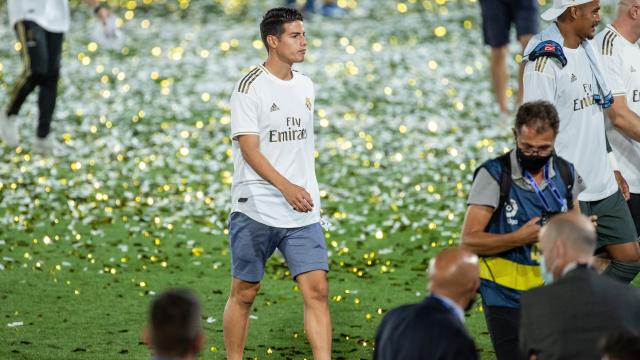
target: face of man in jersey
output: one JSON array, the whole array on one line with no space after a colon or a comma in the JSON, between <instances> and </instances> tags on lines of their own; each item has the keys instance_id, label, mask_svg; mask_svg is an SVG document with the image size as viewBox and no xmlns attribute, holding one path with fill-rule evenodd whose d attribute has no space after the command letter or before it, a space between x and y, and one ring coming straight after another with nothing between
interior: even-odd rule
<instances>
[{"instance_id":1,"label":"face of man in jersey","mask_svg":"<svg viewBox=\"0 0 640 360\"><path fill-rule=\"evenodd\" d=\"M599 13L600 7L600 0L594 0L594 1L584 4L575 7L575 11L576 19L574 23L577 35L582 39L593 39L596 33L596 28L600 21L600 17Z\"/></svg>"},{"instance_id":2,"label":"face of man in jersey","mask_svg":"<svg viewBox=\"0 0 640 360\"><path fill-rule=\"evenodd\" d=\"M270 50L276 52L277 56L283 61L291 64L304 61L307 43L305 38L304 25L302 21L296 21L283 24L283 33L277 37L273 35L273 44L276 46L272 46Z\"/></svg>"},{"instance_id":3,"label":"face of man in jersey","mask_svg":"<svg viewBox=\"0 0 640 360\"><path fill-rule=\"evenodd\" d=\"M552 129L548 128L541 130L537 128L524 125L518 131L514 131L517 148L516 153L519 163L523 169L531 173L535 173L541 170L544 165L548 162L553 152L556 135Z\"/></svg>"}]
</instances>

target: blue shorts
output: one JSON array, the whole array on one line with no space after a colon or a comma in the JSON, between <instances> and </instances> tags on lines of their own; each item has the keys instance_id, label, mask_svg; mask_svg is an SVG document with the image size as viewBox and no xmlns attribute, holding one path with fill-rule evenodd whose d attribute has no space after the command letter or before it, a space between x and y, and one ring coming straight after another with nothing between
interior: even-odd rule
<instances>
[{"instance_id":1,"label":"blue shorts","mask_svg":"<svg viewBox=\"0 0 640 360\"><path fill-rule=\"evenodd\" d=\"M539 28L538 17L538 9L537 0L480 0L482 19L482 26L485 44L494 48L503 47L509 43L509 35L511 24L514 22L518 38L524 35L533 35L537 33Z\"/></svg>"},{"instance_id":2,"label":"blue shorts","mask_svg":"<svg viewBox=\"0 0 640 360\"><path fill-rule=\"evenodd\" d=\"M315 270L323 270L328 272L328 256L325 238L320 222L297 228L281 228L269 226L256 221L241 212L233 212L229 219L229 233L231 256L231 266L232 276L247 282L260 282L263 278L266 261L274 252L276 248L280 250L288 264L289 270L294 281L298 275Z\"/></svg>"}]
</instances>

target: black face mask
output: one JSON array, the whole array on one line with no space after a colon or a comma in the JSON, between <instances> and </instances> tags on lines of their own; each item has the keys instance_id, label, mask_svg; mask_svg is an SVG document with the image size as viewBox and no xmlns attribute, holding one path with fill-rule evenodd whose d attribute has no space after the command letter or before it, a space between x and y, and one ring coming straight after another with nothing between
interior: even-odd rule
<instances>
[{"instance_id":1,"label":"black face mask","mask_svg":"<svg viewBox=\"0 0 640 360\"><path fill-rule=\"evenodd\" d=\"M546 156L532 155L526 155L518 148L516 151L517 158L521 167L525 170L529 172L536 172L540 170L549 160L552 156L552 153Z\"/></svg>"}]
</instances>

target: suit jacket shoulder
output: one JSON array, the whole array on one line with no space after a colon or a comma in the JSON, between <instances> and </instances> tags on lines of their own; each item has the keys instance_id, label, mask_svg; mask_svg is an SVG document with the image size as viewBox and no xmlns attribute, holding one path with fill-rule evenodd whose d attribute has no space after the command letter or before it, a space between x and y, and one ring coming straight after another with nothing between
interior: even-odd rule
<instances>
[{"instance_id":1,"label":"suit jacket shoulder","mask_svg":"<svg viewBox=\"0 0 640 360\"><path fill-rule=\"evenodd\" d=\"M454 314L437 300L428 297L423 303L401 306L388 312L383 319L376 334L376 345L374 359L477 359L475 345L464 326Z\"/></svg>"}]
</instances>

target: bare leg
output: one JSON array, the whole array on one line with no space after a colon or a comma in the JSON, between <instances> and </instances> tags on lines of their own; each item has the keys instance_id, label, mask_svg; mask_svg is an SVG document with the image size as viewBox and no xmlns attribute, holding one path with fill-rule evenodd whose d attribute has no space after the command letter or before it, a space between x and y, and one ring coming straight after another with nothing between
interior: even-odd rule
<instances>
[{"instance_id":1,"label":"bare leg","mask_svg":"<svg viewBox=\"0 0 640 360\"><path fill-rule=\"evenodd\" d=\"M328 283L325 271L321 270L317 270L299 275L297 279L304 301L304 317L305 331L313 352L313 356L315 360L327 360L331 359L332 333L332 327L328 302Z\"/></svg>"},{"instance_id":2,"label":"bare leg","mask_svg":"<svg viewBox=\"0 0 640 360\"><path fill-rule=\"evenodd\" d=\"M232 360L241 360L248 333L249 322L248 320L251 307L260 287L260 283L252 283L233 278L232 281L230 295L226 304L223 317L223 334L225 346L227 353L227 359Z\"/></svg>"},{"instance_id":3,"label":"bare leg","mask_svg":"<svg viewBox=\"0 0 640 360\"><path fill-rule=\"evenodd\" d=\"M496 48L491 48L491 58L490 56L492 83L494 92L499 108L502 113L508 113L507 97L506 93L508 76L507 72L506 61L508 51L507 50L507 46Z\"/></svg>"},{"instance_id":4,"label":"bare leg","mask_svg":"<svg viewBox=\"0 0 640 360\"><path fill-rule=\"evenodd\" d=\"M516 108L523 104L523 93L524 95L523 86L523 81L524 67L523 63L519 63L518 82L517 99ZM522 46L522 56L528 43L532 36L533 35L523 35L519 37L519 41Z\"/></svg>"}]
</instances>

